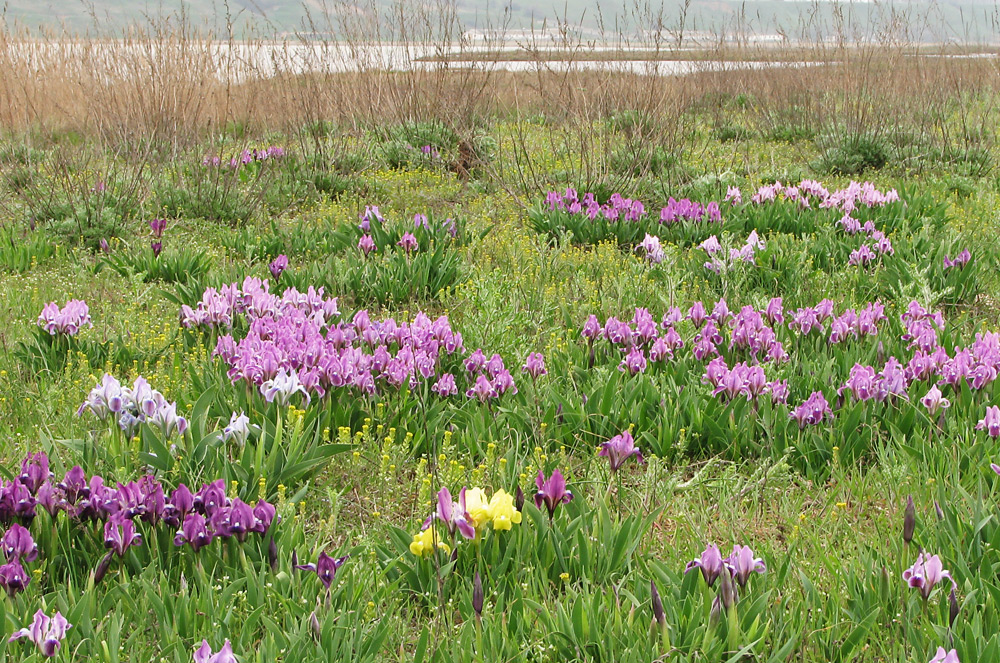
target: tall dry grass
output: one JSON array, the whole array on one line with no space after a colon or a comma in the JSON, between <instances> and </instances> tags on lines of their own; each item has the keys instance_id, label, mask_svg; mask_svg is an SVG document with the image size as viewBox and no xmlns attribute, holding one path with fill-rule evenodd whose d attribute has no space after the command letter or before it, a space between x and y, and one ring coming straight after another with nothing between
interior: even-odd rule
<instances>
[{"instance_id":1,"label":"tall dry grass","mask_svg":"<svg viewBox=\"0 0 1000 663\"><path fill-rule=\"evenodd\" d=\"M573 17L555 18L546 34L519 35L513 50L525 62L519 72L506 71L501 61L511 56L506 24L487 26L492 38L474 45L464 39L454 0L419 3L402 0L387 8L375 0L366 5L331 0L295 34L275 40L244 33L237 39L231 25L225 38L178 14L134 25L119 37L64 32L30 33L8 25L0 33L0 131L40 139L69 134L97 141L113 153L140 159L174 155L215 136L236 130L242 135L260 135L272 131L293 133L319 148L329 125L352 132L414 120L440 120L464 137L497 117L517 120L542 115L554 129L550 139L580 156L576 167L586 176L603 169L599 127L607 117L629 113L645 119L641 130L625 136L626 148L641 152L645 144L682 149L692 108L720 115L729 111L724 99L746 98L745 118L761 131L788 125L802 126L817 134L890 134L902 126L911 137L953 147L992 140L997 120L997 63L993 58L954 57L954 48L919 45L914 38L925 18L888 12L880 27L861 33L841 14L832 25L818 25L807 11L782 44L765 46L753 41L753 21L737 15L725 34L700 36L696 51L682 15L666 16L661 6L638 4L625 8L637 30L605 29L598 45L575 34ZM730 65L719 71L717 61L806 60L809 66L761 68ZM623 59L640 50L651 62L638 69L623 61L588 70L593 59ZM670 59L693 59L693 73L673 76ZM419 54L436 61L404 66ZM558 50L560 63L547 61Z\"/></svg>"}]
</instances>

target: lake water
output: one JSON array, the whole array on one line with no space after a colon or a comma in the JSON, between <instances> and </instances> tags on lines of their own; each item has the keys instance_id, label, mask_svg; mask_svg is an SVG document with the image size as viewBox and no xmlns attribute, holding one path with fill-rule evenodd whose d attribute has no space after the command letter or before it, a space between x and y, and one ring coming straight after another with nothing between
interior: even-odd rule
<instances>
[{"instance_id":1,"label":"lake water","mask_svg":"<svg viewBox=\"0 0 1000 663\"><path fill-rule=\"evenodd\" d=\"M340 42L185 43L160 45L156 43L92 42L20 42L8 45L8 53L14 58L27 63L36 71L44 71L51 60L69 59L101 68L108 73L134 71L138 62L139 68L165 66L175 59L180 62L201 62L223 80L238 81L282 74L406 71L450 69L527 72L544 71L557 72L602 70L650 75L683 75L696 72L806 65L802 62L783 63L670 60L600 60L591 58L603 52L620 51L615 47L588 46L577 50L582 60L522 60L441 62L425 59L441 55L482 53L486 47L442 47L438 45L369 43L352 45Z\"/></svg>"}]
</instances>

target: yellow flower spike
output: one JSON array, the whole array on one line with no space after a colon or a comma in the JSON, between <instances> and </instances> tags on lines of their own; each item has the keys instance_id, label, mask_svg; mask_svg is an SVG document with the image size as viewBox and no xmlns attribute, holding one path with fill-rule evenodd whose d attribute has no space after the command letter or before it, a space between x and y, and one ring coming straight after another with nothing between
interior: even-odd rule
<instances>
[{"instance_id":1,"label":"yellow flower spike","mask_svg":"<svg viewBox=\"0 0 1000 663\"><path fill-rule=\"evenodd\" d=\"M568 572L562 572L559 577L562 581L567 582L569 581L570 575Z\"/></svg>"}]
</instances>

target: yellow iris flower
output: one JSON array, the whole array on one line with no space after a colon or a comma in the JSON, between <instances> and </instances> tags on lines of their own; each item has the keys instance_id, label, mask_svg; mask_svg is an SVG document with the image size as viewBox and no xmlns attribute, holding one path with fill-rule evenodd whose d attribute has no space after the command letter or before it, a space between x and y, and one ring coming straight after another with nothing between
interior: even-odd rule
<instances>
[{"instance_id":1,"label":"yellow iris flower","mask_svg":"<svg viewBox=\"0 0 1000 663\"><path fill-rule=\"evenodd\" d=\"M488 521L492 519L489 509L489 501L483 489L479 488L466 489L465 497L466 503L466 511L471 519L474 527L478 530L482 528Z\"/></svg>"},{"instance_id":2,"label":"yellow iris flower","mask_svg":"<svg viewBox=\"0 0 1000 663\"><path fill-rule=\"evenodd\" d=\"M435 542L437 548L441 549L446 555L450 554L451 550L449 546L437 535L435 528L431 527L415 535L409 547L410 552L416 556L425 556L431 554L435 547Z\"/></svg>"},{"instance_id":3,"label":"yellow iris flower","mask_svg":"<svg viewBox=\"0 0 1000 663\"><path fill-rule=\"evenodd\" d=\"M514 503L513 496L501 489L496 492L490 501L488 508L489 517L492 521L494 530L510 530L513 524L520 524L522 517L521 513L515 508Z\"/></svg>"}]
</instances>

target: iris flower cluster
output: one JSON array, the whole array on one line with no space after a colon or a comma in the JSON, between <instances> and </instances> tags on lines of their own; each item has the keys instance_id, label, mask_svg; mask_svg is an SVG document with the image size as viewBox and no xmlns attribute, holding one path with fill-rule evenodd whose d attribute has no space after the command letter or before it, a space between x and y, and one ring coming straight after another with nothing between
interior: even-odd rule
<instances>
[{"instance_id":1,"label":"iris flower cluster","mask_svg":"<svg viewBox=\"0 0 1000 663\"><path fill-rule=\"evenodd\" d=\"M365 309L356 313L350 322L334 322L339 315L336 298L326 298L322 289L301 293L290 287L280 297L269 292L268 282L248 278L240 288L235 283L217 290L209 288L196 308L182 308L182 323L186 326L231 327L241 318L249 326L246 336L237 341L231 333L219 337L214 353L228 363L230 380L256 385L267 400L286 404L297 393L308 401L313 395L321 398L335 389L350 389L363 394L375 394L382 388L411 388L428 381L434 393L444 398L459 393L455 374L445 370L442 363L465 349L461 333L454 332L446 315L433 320L421 312L410 322L397 323L395 319L372 320ZM466 397L487 401L518 390L500 355L487 356L480 348L463 361L470 384ZM534 357L527 372L535 378L543 368Z\"/></svg>"},{"instance_id":2,"label":"iris flower cluster","mask_svg":"<svg viewBox=\"0 0 1000 663\"><path fill-rule=\"evenodd\" d=\"M731 554L727 557L723 558L719 549L714 543L709 543L702 555L687 564L685 574L699 568L708 588L721 579L720 589L713 602L712 611L713 617L735 605L741 591L745 590L753 573L766 573L766 563L760 558L756 557L754 551L748 546L734 545Z\"/></svg>"},{"instance_id":3,"label":"iris flower cluster","mask_svg":"<svg viewBox=\"0 0 1000 663\"><path fill-rule=\"evenodd\" d=\"M810 208L814 199L821 209L839 209L849 214L860 205L868 208L881 207L900 200L898 192L894 189L882 193L872 182L860 183L853 181L845 188L831 192L818 181L803 179L798 185L783 184L779 181L759 187L750 199L751 204L758 205L784 200L795 202L804 208ZM725 200L735 205L743 203L743 196L739 187L729 187Z\"/></svg>"},{"instance_id":4,"label":"iris flower cluster","mask_svg":"<svg viewBox=\"0 0 1000 663\"><path fill-rule=\"evenodd\" d=\"M30 580L22 565L38 559L39 551L27 527L33 520L39 507L55 520L61 512L75 521L103 523L104 543L109 552L97 567L96 578L101 579L115 556L123 557L131 547L143 545L138 522L154 527L162 524L176 531L174 543L178 546L189 545L196 552L216 538L245 541L251 533L266 535L276 518L275 507L262 499L253 507L237 499L228 499L223 479L206 484L195 494L182 483L168 495L154 475L146 475L134 481L112 487L99 475L87 477L80 465L71 468L61 481L56 482L50 470L47 456L40 452L27 456L22 463L21 472L13 481L0 483L0 522L11 525L0 541L6 563L0 569L0 585L11 595L24 590Z\"/></svg>"},{"instance_id":5,"label":"iris flower cluster","mask_svg":"<svg viewBox=\"0 0 1000 663\"><path fill-rule=\"evenodd\" d=\"M601 219L613 222L621 221L637 222L647 214L645 206L640 200L623 197L617 193L611 195L607 202L603 204L599 203L593 193L586 193L581 197L575 189L569 188L562 192L552 190L546 195L545 203L549 210L584 215L593 220ZM721 213L718 203L712 202L704 205L688 199L677 200L671 197L666 206L660 210L659 223L667 226L684 221L697 222L721 222Z\"/></svg>"},{"instance_id":6,"label":"iris flower cluster","mask_svg":"<svg viewBox=\"0 0 1000 663\"><path fill-rule=\"evenodd\" d=\"M266 148L252 149L244 149L238 154L232 157L226 162L229 168L235 170L254 162L263 162L276 160L280 160L286 156L286 150L279 146L270 146ZM222 157L218 156L206 156L202 161L202 165L208 167L220 167L223 163Z\"/></svg>"},{"instance_id":7,"label":"iris flower cluster","mask_svg":"<svg viewBox=\"0 0 1000 663\"><path fill-rule=\"evenodd\" d=\"M50 302L42 310L37 321L38 326L51 335L75 336L84 326L93 326L88 306L85 301L73 299L68 301L61 309L56 302Z\"/></svg>"},{"instance_id":8,"label":"iris flower cluster","mask_svg":"<svg viewBox=\"0 0 1000 663\"><path fill-rule=\"evenodd\" d=\"M437 549L449 555L459 538L474 540L491 525L494 531L510 531L513 525L521 523L522 515L514 502L514 497L502 489L497 490L490 499L483 489L462 487L456 500L446 486L438 492L436 509L425 520L419 533L414 536L409 548L412 554L419 557L430 555ZM435 526L439 522L449 534L447 540L440 537Z\"/></svg>"},{"instance_id":9,"label":"iris flower cluster","mask_svg":"<svg viewBox=\"0 0 1000 663\"><path fill-rule=\"evenodd\" d=\"M702 379L715 396L728 401L742 395L750 401L769 393L774 402L787 403L790 390L787 380L768 380L765 368L791 360L779 336L784 327L797 336L825 335L830 346L867 338L877 338L888 320L883 304L874 301L863 308L848 308L838 314L831 300L825 299L814 306L785 311L781 298L774 298L760 311L749 305L733 313L723 298L710 307L697 301L685 313L673 306L664 314L658 326L650 311L639 307L629 322L609 316L604 325L592 314L581 329L593 363L595 342L604 339L622 354L619 370L633 374L644 373L650 365L671 361L687 346L696 359L707 362ZM1000 332L980 332L970 345L949 351L939 343L939 332L945 328L942 313L930 311L916 301L911 301L899 318L904 332L900 337L914 353L908 357L889 356L877 366L855 364L838 390L838 409L846 397L858 402L895 402L907 399L912 384L926 383L927 392L919 401L932 417L942 413L951 405L943 390L947 388L981 390L994 382L1000 374ZM803 428L816 425L833 418L833 409L823 392L815 391L788 414ZM977 428L1000 438L1000 407L995 413L989 409ZM731 351L745 352L748 360L729 366L719 352L724 344ZM685 319L694 325L694 336L685 340L676 328Z\"/></svg>"},{"instance_id":10,"label":"iris flower cluster","mask_svg":"<svg viewBox=\"0 0 1000 663\"><path fill-rule=\"evenodd\" d=\"M88 410L102 421L112 418L129 438L136 434L142 424L146 423L160 430L165 437L169 437L173 434L183 435L189 426L186 418L178 415L176 402L167 401L163 394L152 388L142 376L137 377L132 387L124 386L114 377L106 373L100 381L90 392L77 411L78 417Z\"/></svg>"}]
</instances>

